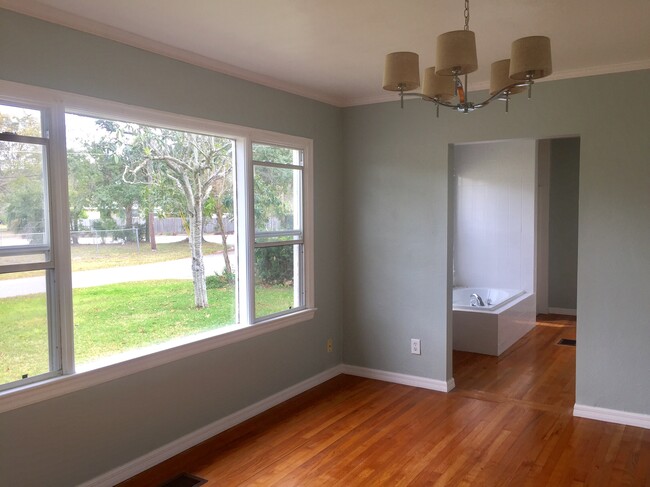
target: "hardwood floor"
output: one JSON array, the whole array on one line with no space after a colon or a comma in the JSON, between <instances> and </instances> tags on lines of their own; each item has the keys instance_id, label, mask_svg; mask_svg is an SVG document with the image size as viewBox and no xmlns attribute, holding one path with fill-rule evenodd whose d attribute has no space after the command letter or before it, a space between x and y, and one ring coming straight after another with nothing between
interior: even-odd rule
<instances>
[{"instance_id":1,"label":"hardwood floor","mask_svg":"<svg viewBox=\"0 0 650 487\"><path fill-rule=\"evenodd\" d=\"M124 486L158 486L184 471L208 479L206 486L430 486L650 486L650 430L575 418L570 414L574 400L575 348L556 344L560 338L575 338L575 323L561 316L541 316L537 327L499 358L461 352L454 352L455 390L448 394L350 376L340 376L215 437L120 485Z\"/></svg>"}]
</instances>

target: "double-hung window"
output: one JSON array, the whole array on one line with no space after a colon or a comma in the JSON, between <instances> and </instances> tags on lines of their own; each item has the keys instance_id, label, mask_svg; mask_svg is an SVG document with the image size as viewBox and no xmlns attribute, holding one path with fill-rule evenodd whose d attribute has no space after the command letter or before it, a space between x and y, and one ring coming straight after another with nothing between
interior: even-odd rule
<instances>
[{"instance_id":1,"label":"double-hung window","mask_svg":"<svg viewBox=\"0 0 650 487\"><path fill-rule=\"evenodd\" d=\"M24 106L16 106L0 101L0 337L0 389L51 377L61 371L60 348L55 297L54 261L52 252L48 166L50 149L48 111Z\"/></svg>"},{"instance_id":2,"label":"double-hung window","mask_svg":"<svg viewBox=\"0 0 650 487\"><path fill-rule=\"evenodd\" d=\"M55 391L58 376L83 377L87 386L310 318L314 311L311 194L311 140L61 94L29 90L33 98L6 95L10 101L1 102L7 88L0 85L0 392L0 398L38 381ZM111 364L110 373L93 374L94 370Z\"/></svg>"},{"instance_id":3,"label":"double-hung window","mask_svg":"<svg viewBox=\"0 0 650 487\"><path fill-rule=\"evenodd\" d=\"M303 192L304 162L304 154L303 150L253 142L252 147L254 214L254 243L255 321L270 315L281 314L293 309L299 309L305 307L304 270ZM281 294L269 292L269 288L275 285L289 288L292 292Z\"/></svg>"}]
</instances>

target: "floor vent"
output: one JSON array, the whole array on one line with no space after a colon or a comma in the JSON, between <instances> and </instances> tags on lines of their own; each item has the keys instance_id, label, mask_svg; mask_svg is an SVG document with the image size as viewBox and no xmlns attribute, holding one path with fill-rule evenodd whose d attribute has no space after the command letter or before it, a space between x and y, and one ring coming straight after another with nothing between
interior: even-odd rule
<instances>
[{"instance_id":1,"label":"floor vent","mask_svg":"<svg viewBox=\"0 0 650 487\"><path fill-rule=\"evenodd\" d=\"M559 340L558 344L560 345L571 346L575 347L576 345L576 340L574 339L569 339L563 338Z\"/></svg>"},{"instance_id":2,"label":"floor vent","mask_svg":"<svg viewBox=\"0 0 650 487\"><path fill-rule=\"evenodd\" d=\"M160 487L196 487L204 484L208 481L199 477L185 473L164 484Z\"/></svg>"}]
</instances>

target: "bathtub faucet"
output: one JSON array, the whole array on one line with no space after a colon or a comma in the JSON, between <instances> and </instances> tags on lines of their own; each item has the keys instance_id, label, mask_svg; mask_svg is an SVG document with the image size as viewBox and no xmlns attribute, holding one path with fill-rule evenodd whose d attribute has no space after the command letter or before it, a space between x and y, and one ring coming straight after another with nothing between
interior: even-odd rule
<instances>
[{"instance_id":1,"label":"bathtub faucet","mask_svg":"<svg viewBox=\"0 0 650 487\"><path fill-rule=\"evenodd\" d=\"M483 300L478 293L473 293L470 297L470 306L485 306L485 304Z\"/></svg>"}]
</instances>

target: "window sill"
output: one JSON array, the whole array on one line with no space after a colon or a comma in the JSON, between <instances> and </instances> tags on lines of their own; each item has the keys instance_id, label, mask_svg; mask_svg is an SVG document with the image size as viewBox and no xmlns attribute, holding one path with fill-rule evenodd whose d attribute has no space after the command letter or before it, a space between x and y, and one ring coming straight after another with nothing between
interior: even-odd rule
<instances>
[{"instance_id":1,"label":"window sill","mask_svg":"<svg viewBox=\"0 0 650 487\"><path fill-rule=\"evenodd\" d=\"M234 325L201 334L174 340L161 345L149 347L78 367L76 373L34 383L10 390L0 392L0 413L15 409L97 385L188 357L278 330L282 328L313 319L317 308L308 308L286 315L269 319L252 325Z\"/></svg>"}]
</instances>

